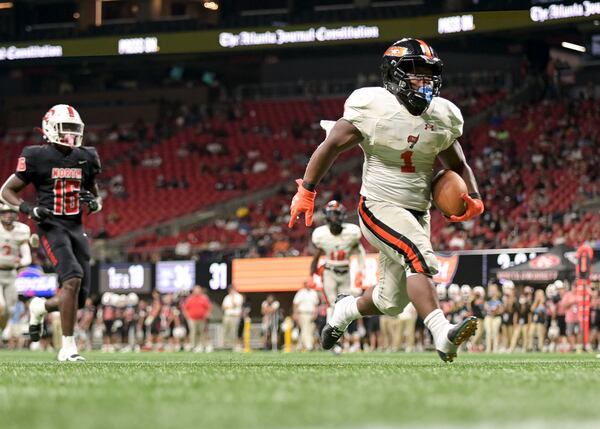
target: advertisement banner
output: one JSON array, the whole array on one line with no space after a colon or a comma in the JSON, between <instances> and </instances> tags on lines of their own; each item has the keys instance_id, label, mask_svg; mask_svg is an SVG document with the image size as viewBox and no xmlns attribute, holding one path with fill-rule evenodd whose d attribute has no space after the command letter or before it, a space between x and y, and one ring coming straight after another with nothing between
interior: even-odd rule
<instances>
[{"instance_id":1,"label":"advertisement banner","mask_svg":"<svg viewBox=\"0 0 600 429\"><path fill-rule=\"evenodd\" d=\"M529 10L500 11L461 13L447 15L433 15L396 19L343 22L323 24L317 23L300 25L259 27L166 33L151 33L122 36L109 36L26 42L0 42L0 63L36 59L96 56L153 55L197 53L226 52L245 50L258 50L303 47L331 46L343 44L379 43L383 46L399 38L398 28L403 30L399 34L409 34L414 37L431 39L449 37L458 34L494 32L520 28L537 28L596 19L600 16L600 2L587 2L571 5L551 5L547 7L533 7Z\"/></svg>"},{"instance_id":2,"label":"advertisement banner","mask_svg":"<svg viewBox=\"0 0 600 429\"><path fill-rule=\"evenodd\" d=\"M232 265L232 277L237 289L241 292L272 292L295 291L301 288L304 281L312 280L318 288L322 287L321 277L317 274L311 279L309 274L312 257L290 257L280 258L234 259ZM433 278L434 282L448 284L453 283L475 285L487 285L489 281L496 281L495 273L498 269L511 267L531 260L548 251L544 247L535 249L513 249L482 251L470 251L447 254L436 254L439 264L439 273ZM378 267L378 254L367 254L365 262L365 270L363 282L363 289L376 284L379 276ZM358 269L358 260L354 255L350 261L350 269L351 283L354 287L355 276ZM325 260L321 258L320 264L324 264Z\"/></svg>"},{"instance_id":3,"label":"advertisement banner","mask_svg":"<svg viewBox=\"0 0 600 429\"><path fill-rule=\"evenodd\" d=\"M58 287L58 280L56 274L45 274L40 267L32 266L24 268L19 271L15 280L15 286L19 295L27 297L32 297L36 296L41 297L50 297L54 296Z\"/></svg>"}]
</instances>

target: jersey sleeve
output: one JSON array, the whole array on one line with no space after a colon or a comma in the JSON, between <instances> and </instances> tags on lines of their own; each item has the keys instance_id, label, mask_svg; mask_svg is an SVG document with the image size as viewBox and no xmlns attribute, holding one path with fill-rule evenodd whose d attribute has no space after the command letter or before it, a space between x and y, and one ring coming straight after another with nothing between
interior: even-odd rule
<instances>
[{"instance_id":1,"label":"jersey sleeve","mask_svg":"<svg viewBox=\"0 0 600 429\"><path fill-rule=\"evenodd\" d=\"M85 180L84 188L88 189L94 186L96 177L101 171L101 164L99 156L95 148L91 147L84 147L88 157L88 173Z\"/></svg>"},{"instance_id":2,"label":"jersey sleeve","mask_svg":"<svg viewBox=\"0 0 600 429\"><path fill-rule=\"evenodd\" d=\"M370 136L374 134L377 118L373 113L372 105L376 95L374 88L361 88L352 93L345 102L343 118L353 124L360 132L365 140L369 140Z\"/></svg>"},{"instance_id":3,"label":"jersey sleeve","mask_svg":"<svg viewBox=\"0 0 600 429\"><path fill-rule=\"evenodd\" d=\"M15 172L15 176L26 183L30 183L34 181L36 174L37 169L36 166L35 147L25 147L22 152L18 159L16 168Z\"/></svg>"},{"instance_id":4,"label":"jersey sleeve","mask_svg":"<svg viewBox=\"0 0 600 429\"><path fill-rule=\"evenodd\" d=\"M451 146L463 133L464 120L461 112L459 108L452 102L448 101L448 110L449 130L449 134L448 139L445 144L442 150L444 150Z\"/></svg>"}]
</instances>

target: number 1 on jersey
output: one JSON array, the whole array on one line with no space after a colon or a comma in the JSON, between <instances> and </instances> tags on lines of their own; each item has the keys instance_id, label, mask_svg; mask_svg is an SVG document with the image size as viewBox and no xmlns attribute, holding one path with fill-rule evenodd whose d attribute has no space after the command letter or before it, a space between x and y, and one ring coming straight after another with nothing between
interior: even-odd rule
<instances>
[{"instance_id":1,"label":"number 1 on jersey","mask_svg":"<svg viewBox=\"0 0 600 429\"><path fill-rule=\"evenodd\" d=\"M413 173L416 171L415 167L412 163L412 158L413 152L411 151L406 151L401 154L401 157L405 165L401 167L401 172L406 173Z\"/></svg>"},{"instance_id":2,"label":"number 1 on jersey","mask_svg":"<svg viewBox=\"0 0 600 429\"><path fill-rule=\"evenodd\" d=\"M79 204L79 194L81 182L79 180L67 179L56 179L54 186L54 209L53 211L55 215L74 215L78 214L80 209Z\"/></svg>"}]
</instances>

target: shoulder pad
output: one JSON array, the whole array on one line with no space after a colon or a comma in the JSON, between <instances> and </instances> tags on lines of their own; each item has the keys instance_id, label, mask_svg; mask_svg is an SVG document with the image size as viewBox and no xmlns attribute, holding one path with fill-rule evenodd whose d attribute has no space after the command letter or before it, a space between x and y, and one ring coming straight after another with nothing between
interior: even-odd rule
<instances>
[{"instance_id":1,"label":"shoulder pad","mask_svg":"<svg viewBox=\"0 0 600 429\"><path fill-rule=\"evenodd\" d=\"M312 236L312 240L314 245L318 247L322 244L321 242L325 234L327 226L325 225L321 225L323 226L318 227L313 231Z\"/></svg>"},{"instance_id":2,"label":"shoulder pad","mask_svg":"<svg viewBox=\"0 0 600 429\"><path fill-rule=\"evenodd\" d=\"M81 149L85 152L88 159L94 168L95 167L99 172L101 168L101 164L99 156L95 147L87 146L82 146Z\"/></svg>"},{"instance_id":3,"label":"shoulder pad","mask_svg":"<svg viewBox=\"0 0 600 429\"><path fill-rule=\"evenodd\" d=\"M464 119L460 110L453 102L442 97L435 97L434 100L436 100L439 106L441 119L445 121L453 136L455 139L461 136L463 132Z\"/></svg>"},{"instance_id":4,"label":"shoulder pad","mask_svg":"<svg viewBox=\"0 0 600 429\"><path fill-rule=\"evenodd\" d=\"M361 88L354 91L352 93L347 99L345 103L345 107L358 108L363 108L367 106L372 103L375 98L379 95L382 90L388 92L384 88L376 87L367 87L365 88Z\"/></svg>"},{"instance_id":5,"label":"shoulder pad","mask_svg":"<svg viewBox=\"0 0 600 429\"><path fill-rule=\"evenodd\" d=\"M28 157L33 156L34 156L39 153L47 147L46 145L33 145L29 146L25 146L22 151L22 156Z\"/></svg>"}]
</instances>

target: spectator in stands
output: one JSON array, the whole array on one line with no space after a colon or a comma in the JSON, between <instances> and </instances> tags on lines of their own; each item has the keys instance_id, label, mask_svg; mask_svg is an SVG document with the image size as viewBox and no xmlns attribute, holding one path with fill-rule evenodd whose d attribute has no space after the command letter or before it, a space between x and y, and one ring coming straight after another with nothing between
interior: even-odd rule
<instances>
[{"instance_id":1,"label":"spectator in stands","mask_svg":"<svg viewBox=\"0 0 600 429\"><path fill-rule=\"evenodd\" d=\"M569 351L569 344L567 340L567 329L566 318L567 306L570 304L564 298L567 291L566 291L564 283L562 280L558 280L554 283L558 293L556 299L556 320L559 330L559 334L557 350L560 351Z\"/></svg>"},{"instance_id":2,"label":"spectator in stands","mask_svg":"<svg viewBox=\"0 0 600 429\"><path fill-rule=\"evenodd\" d=\"M400 343L404 348L405 352L413 352L415 345L415 329L418 315L415 308L411 305L408 305L404 310L398 317L399 321L399 332L401 339Z\"/></svg>"},{"instance_id":3,"label":"spectator in stands","mask_svg":"<svg viewBox=\"0 0 600 429\"><path fill-rule=\"evenodd\" d=\"M223 313L222 325L223 331L223 347L226 348L233 349L236 347L238 328L242 313L242 309L244 301L242 295L238 293L234 286L230 286L221 306Z\"/></svg>"},{"instance_id":4,"label":"spectator in stands","mask_svg":"<svg viewBox=\"0 0 600 429\"><path fill-rule=\"evenodd\" d=\"M546 303L546 297L543 289L536 289L534 296L534 300L531 306L531 323L529 335L529 345L532 349L537 345L537 351L540 352L544 350L544 342L546 335L546 320L547 316ZM534 338L536 338L538 342L534 343Z\"/></svg>"},{"instance_id":5,"label":"spectator in stands","mask_svg":"<svg viewBox=\"0 0 600 429\"><path fill-rule=\"evenodd\" d=\"M513 336L511 340L510 351L512 354L515 350L519 340L522 339L522 352L529 351L530 347L528 342L529 338L529 330L532 318L531 308L532 303L531 300L533 288L526 286L517 301L516 310L513 316Z\"/></svg>"},{"instance_id":6,"label":"spectator in stands","mask_svg":"<svg viewBox=\"0 0 600 429\"><path fill-rule=\"evenodd\" d=\"M485 289L481 286L474 286L470 300L469 309L469 313L478 318L478 328L476 332L471 341L471 351L483 351L479 344L483 336L483 326L485 315Z\"/></svg>"},{"instance_id":7,"label":"spectator in stands","mask_svg":"<svg viewBox=\"0 0 600 429\"><path fill-rule=\"evenodd\" d=\"M201 352L205 351L206 343L207 320L212 308L211 303L203 288L199 285L195 285L192 290L192 293L185 301L182 308L184 316L186 320L189 331L189 350L196 352Z\"/></svg>"},{"instance_id":8,"label":"spectator in stands","mask_svg":"<svg viewBox=\"0 0 600 429\"><path fill-rule=\"evenodd\" d=\"M581 331L581 326L578 311L577 297L575 291L573 289L563 292L560 304L565 310L566 334L570 349L574 351L576 347L580 347L581 345L579 338Z\"/></svg>"},{"instance_id":9,"label":"spectator in stands","mask_svg":"<svg viewBox=\"0 0 600 429\"><path fill-rule=\"evenodd\" d=\"M514 331L513 319L516 312L516 303L515 299L514 288L504 288L503 286L504 291L502 299L503 303L501 331L501 350L505 351L509 350Z\"/></svg>"},{"instance_id":10,"label":"spectator in stands","mask_svg":"<svg viewBox=\"0 0 600 429\"><path fill-rule=\"evenodd\" d=\"M381 342L380 335L380 316L371 316L363 319L363 323L366 331L365 345L364 343L363 348L366 351L373 351L377 350L380 346ZM320 332L323 328L319 329L316 331ZM414 333L413 336L414 339Z\"/></svg>"},{"instance_id":11,"label":"spectator in stands","mask_svg":"<svg viewBox=\"0 0 600 429\"><path fill-rule=\"evenodd\" d=\"M261 310L262 320L261 327L263 338L264 350L277 349L278 347L278 332L280 317L279 313L280 311L280 303L275 299L274 295L269 294L261 305Z\"/></svg>"},{"instance_id":12,"label":"spectator in stands","mask_svg":"<svg viewBox=\"0 0 600 429\"><path fill-rule=\"evenodd\" d=\"M25 341L25 336L22 334L27 331L28 315L25 305L22 301L17 301L13 311L5 329L8 337L8 349L19 349L23 348ZM0 328L0 343L2 340L2 331Z\"/></svg>"},{"instance_id":13,"label":"spectator in stands","mask_svg":"<svg viewBox=\"0 0 600 429\"><path fill-rule=\"evenodd\" d=\"M79 310L78 323L77 322L76 336L78 339L78 349L86 351L92 350L92 327L96 314L96 309L91 298L87 298L85 302L84 308Z\"/></svg>"},{"instance_id":14,"label":"spectator in stands","mask_svg":"<svg viewBox=\"0 0 600 429\"><path fill-rule=\"evenodd\" d=\"M595 285L597 286L593 288L591 292L590 313L590 343L591 349L600 352L600 293L598 288L598 284Z\"/></svg>"},{"instance_id":15,"label":"spectator in stands","mask_svg":"<svg viewBox=\"0 0 600 429\"><path fill-rule=\"evenodd\" d=\"M316 291L310 287L310 283L307 281L303 281L303 288L301 289L295 294L293 302L293 309L294 319L299 327L300 331L300 340L299 344L302 350L309 351L313 349L314 343L315 322L317 314L317 308L319 304L319 297Z\"/></svg>"},{"instance_id":16,"label":"spectator in stands","mask_svg":"<svg viewBox=\"0 0 600 429\"><path fill-rule=\"evenodd\" d=\"M485 304L484 308L486 315L484 322L484 328L486 339L486 351L487 353L499 351L499 332L502 320L501 316L503 308L499 290L497 284L490 284L488 288L488 299Z\"/></svg>"}]
</instances>

